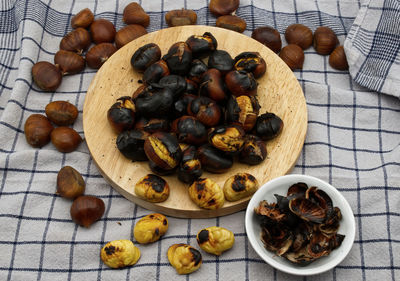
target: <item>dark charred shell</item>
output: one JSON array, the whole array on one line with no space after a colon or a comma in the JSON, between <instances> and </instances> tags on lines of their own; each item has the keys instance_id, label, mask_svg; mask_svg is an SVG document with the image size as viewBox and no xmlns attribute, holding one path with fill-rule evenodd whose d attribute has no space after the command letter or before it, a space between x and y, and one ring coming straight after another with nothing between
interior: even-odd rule
<instances>
[{"instance_id":1,"label":"dark charred shell","mask_svg":"<svg viewBox=\"0 0 400 281\"><path fill-rule=\"evenodd\" d=\"M345 237L345 235L340 234L336 233L333 238L333 243L334 241L333 245L332 250L338 248L342 243Z\"/></svg>"},{"instance_id":2,"label":"dark charred shell","mask_svg":"<svg viewBox=\"0 0 400 281\"><path fill-rule=\"evenodd\" d=\"M301 197L305 197L305 194L308 188L307 184L302 182L298 182L290 186L287 192L287 196L289 199Z\"/></svg>"},{"instance_id":3,"label":"dark charred shell","mask_svg":"<svg viewBox=\"0 0 400 281\"><path fill-rule=\"evenodd\" d=\"M111 126L116 133L121 133L122 131L132 129L134 125L135 117L135 106L130 96L123 96L125 97L118 98L116 103L113 104L107 112L107 118Z\"/></svg>"},{"instance_id":4,"label":"dark charred shell","mask_svg":"<svg viewBox=\"0 0 400 281\"><path fill-rule=\"evenodd\" d=\"M137 71L141 73L145 71L149 66L156 62L160 60L161 56L161 51L158 45L154 43L150 43L141 47L137 50L136 50L131 59L131 64L133 68Z\"/></svg>"},{"instance_id":5,"label":"dark charred shell","mask_svg":"<svg viewBox=\"0 0 400 281\"><path fill-rule=\"evenodd\" d=\"M221 110L218 104L213 100L209 98L204 96L200 96L193 100L188 106L188 111L190 115L194 116L202 123L207 126L214 126L220 123L221 115Z\"/></svg>"},{"instance_id":6,"label":"dark charred shell","mask_svg":"<svg viewBox=\"0 0 400 281\"><path fill-rule=\"evenodd\" d=\"M190 144L199 145L207 142L207 130L205 126L198 120L192 116L183 116L173 121L172 125L172 129L177 135L180 142L184 142Z\"/></svg>"},{"instance_id":7,"label":"dark charred shell","mask_svg":"<svg viewBox=\"0 0 400 281\"><path fill-rule=\"evenodd\" d=\"M186 82L187 84L186 89L186 93L190 94L197 95L199 90L199 85L195 82L191 80L186 78Z\"/></svg>"},{"instance_id":8,"label":"dark charred shell","mask_svg":"<svg viewBox=\"0 0 400 281\"><path fill-rule=\"evenodd\" d=\"M187 110L188 106L193 100L197 98L197 96L190 94L184 94L181 98L174 103L174 109L175 113L174 116L178 118L184 115L188 115L189 114Z\"/></svg>"},{"instance_id":9,"label":"dark charred shell","mask_svg":"<svg viewBox=\"0 0 400 281\"><path fill-rule=\"evenodd\" d=\"M174 98L175 100L179 98L185 91L186 89L186 79L181 76L172 74L172 75L165 76L161 78L158 84L163 87L168 87L174 94Z\"/></svg>"},{"instance_id":10,"label":"dark charred shell","mask_svg":"<svg viewBox=\"0 0 400 281\"><path fill-rule=\"evenodd\" d=\"M136 103L136 110L141 116L150 117L165 117L172 112L173 107L174 103L174 95L172 91L168 88L151 88L150 90L145 92L137 97L135 101Z\"/></svg>"},{"instance_id":11,"label":"dark charred shell","mask_svg":"<svg viewBox=\"0 0 400 281\"><path fill-rule=\"evenodd\" d=\"M156 62L147 67L143 74L143 81L148 85L152 84L153 83L158 83L161 78L170 74L170 71L167 64L164 60L160 60Z\"/></svg>"},{"instance_id":12,"label":"dark charred shell","mask_svg":"<svg viewBox=\"0 0 400 281\"><path fill-rule=\"evenodd\" d=\"M151 187L154 191L159 193L163 192L167 185L167 183L164 179L159 176L153 174L149 174L141 181L145 184L151 186Z\"/></svg>"},{"instance_id":13,"label":"dark charred shell","mask_svg":"<svg viewBox=\"0 0 400 281\"><path fill-rule=\"evenodd\" d=\"M192 255L192 259L194 262L194 266L197 266L202 260L202 256L200 252L196 249L192 247L190 247L189 250L190 251Z\"/></svg>"},{"instance_id":14,"label":"dark charred shell","mask_svg":"<svg viewBox=\"0 0 400 281\"><path fill-rule=\"evenodd\" d=\"M208 137L209 143L218 149L230 153L235 154L239 153L242 148L244 144L245 138L245 133L241 126L232 124L230 125L225 125L219 126L210 130Z\"/></svg>"},{"instance_id":15,"label":"dark charred shell","mask_svg":"<svg viewBox=\"0 0 400 281\"><path fill-rule=\"evenodd\" d=\"M198 156L201 163L203 169L213 173L223 173L232 167L233 163L233 157L223 152L208 144L205 144L198 148Z\"/></svg>"},{"instance_id":16,"label":"dark charred shell","mask_svg":"<svg viewBox=\"0 0 400 281\"><path fill-rule=\"evenodd\" d=\"M256 123L259 112L260 106L258 101L255 96L242 96L236 97L231 95L228 99L226 106L225 117L226 120L231 123L240 124L247 133L252 130Z\"/></svg>"},{"instance_id":17,"label":"dark charred shell","mask_svg":"<svg viewBox=\"0 0 400 281\"><path fill-rule=\"evenodd\" d=\"M266 70L266 65L265 61L260 55L258 52L243 52L234 58L234 69L241 71L243 70L244 71L249 72L253 74L254 78L259 78L265 74Z\"/></svg>"},{"instance_id":18,"label":"dark charred shell","mask_svg":"<svg viewBox=\"0 0 400 281\"><path fill-rule=\"evenodd\" d=\"M201 78L202 76L208 69L207 65L202 61L198 59L194 59L196 60L193 60L188 74L188 78L197 83L199 83L201 82Z\"/></svg>"},{"instance_id":19,"label":"dark charred shell","mask_svg":"<svg viewBox=\"0 0 400 281\"><path fill-rule=\"evenodd\" d=\"M305 194L305 198L310 200L314 203L318 205L322 208L326 210L326 214L328 219L334 213L333 204L332 200L331 199L328 194L314 186L313 186L309 188L308 189Z\"/></svg>"},{"instance_id":20,"label":"dark charred shell","mask_svg":"<svg viewBox=\"0 0 400 281\"><path fill-rule=\"evenodd\" d=\"M303 219L314 223L323 223L326 217L326 210L314 203L310 200L303 198L299 198L291 199L289 202L289 207L292 212Z\"/></svg>"},{"instance_id":21,"label":"dark charred shell","mask_svg":"<svg viewBox=\"0 0 400 281\"><path fill-rule=\"evenodd\" d=\"M258 83L257 82L254 77L252 73L244 72L246 71L241 71L233 70L226 74L225 79L225 83L227 87L233 95L238 96L245 95L249 96L253 96L257 94Z\"/></svg>"},{"instance_id":22,"label":"dark charred shell","mask_svg":"<svg viewBox=\"0 0 400 281\"><path fill-rule=\"evenodd\" d=\"M206 229L204 229L200 231L197 236L197 241L200 245L208 241L209 239L209 231Z\"/></svg>"},{"instance_id":23,"label":"dark charred shell","mask_svg":"<svg viewBox=\"0 0 400 281\"><path fill-rule=\"evenodd\" d=\"M118 149L125 157L134 161L145 161L148 159L144 151L144 144L145 140L148 135L142 131L134 130L128 130L130 131L125 131L119 134L117 138L116 143Z\"/></svg>"},{"instance_id":24,"label":"dark charred shell","mask_svg":"<svg viewBox=\"0 0 400 281\"><path fill-rule=\"evenodd\" d=\"M148 162L150 170L154 173L161 176L165 176L170 175L176 172L176 168L170 169L164 169L160 167L152 161L150 159Z\"/></svg>"},{"instance_id":25,"label":"dark charred shell","mask_svg":"<svg viewBox=\"0 0 400 281\"><path fill-rule=\"evenodd\" d=\"M239 161L250 165L256 165L262 162L266 159L267 155L267 150L265 142L263 141L258 137L254 135L246 135L244 144L242 150L240 154Z\"/></svg>"},{"instance_id":26,"label":"dark charred shell","mask_svg":"<svg viewBox=\"0 0 400 281\"><path fill-rule=\"evenodd\" d=\"M195 58L201 58L206 57L212 52L217 49L217 41L211 33L207 32L201 36L197 35L193 35L189 37L186 41L186 42L191 49L193 54L194 59Z\"/></svg>"},{"instance_id":27,"label":"dark charred shell","mask_svg":"<svg viewBox=\"0 0 400 281\"><path fill-rule=\"evenodd\" d=\"M184 42L177 42L172 45L169 50L167 54L162 57L167 63L171 73L180 75L185 76L188 72L190 68L192 60L192 52L188 45Z\"/></svg>"},{"instance_id":28,"label":"dark charred shell","mask_svg":"<svg viewBox=\"0 0 400 281\"><path fill-rule=\"evenodd\" d=\"M233 68L234 62L232 58L228 52L223 50L215 50L210 54L208 62L208 67L211 68L215 68L219 70L222 74L226 74L227 73Z\"/></svg>"},{"instance_id":29,"label":"dark charred shell","mask_svg":"<svg viewBox=\"0 0 400 281\"><path fill-rule=\"evenodd\" d=\"M297 251L298 252L293 252L291 251L285 254L284 257L290 261L300 266L305 266L309 264L315 260L315 258L309 254L306 248L306 246L304 246L304 247Z\"/></svg>"},{"instance_id":30,"label":"dark charred shell","mask_svg":"<svg viewBox=\"0 0 400 281\"><path fill-rule=\"evenodd\" d=\"M191 184L194 180L198 179L202 174L201 164L197 156L197 149L195 146L189 145L183 152L183 154L181 162L177 172L178 174L178 179L185 183Z\"/></svg>"},{"instance_id":31,"label":"dark charred shell","mask_svg":"<svg viewBox=\"0 0 400 281\"><path fill-rule=\"evenodd\" d=\"M276 115L273 113L265 113L261 115L257 118L257 119L255 127L255 134L264 140L269 140L274 138L280 134L282 130L284 125L282 120Z\"/></svg>"},{"instance_id":32,"label":"dark charred shell","mask_svg":"<svg viewBox=\"0 0 400 281\"><path fill-rule=\"evenodd\" d=\"M206 96L218 102L222 102L222 101L226 100L227 96L225 92L225 87L221 72L217 69L213 68L207 71L203 74L202 79L200 85L200 94L204 96Z\"/></svg>"},{"instance_id":33,"label":"dark charred shell","mask_svg":"<svg viewBox=\"0 0 400 281\"><path fill-rule=\"evenodd\" d=\"M142 116L137 120L136 120L134 128L137 130L141 130L151 134L155 132L160 131L168 132L170 128L169 121L165 119L151 118L147 118Z\"/></svg>"},{"instance_id":34,"label":"dark charred shell","mask_svg":"<svg viewBox=\"0 0 400 281\"><path fill-rule=\"evenodd\" d=\"M132 99L135 103L137 97L141 96L139 95L144 95L148 93L149 91L148 86L144 84L141 85L136 89L132 95Z\"/></svg>"}]
</instances>

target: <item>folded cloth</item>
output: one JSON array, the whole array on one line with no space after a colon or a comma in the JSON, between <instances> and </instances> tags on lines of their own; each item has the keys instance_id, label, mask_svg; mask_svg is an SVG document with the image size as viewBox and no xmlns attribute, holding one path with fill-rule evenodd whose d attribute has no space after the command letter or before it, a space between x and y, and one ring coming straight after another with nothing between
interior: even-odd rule
<instances>
[{"instance_id":1,"label":"folded cloth","mask_svg":"<svg viewBox=\"0 0 400 281\"><path fill-rule=\"evenodd\" d=\"M350 74L355 81L361 85L375 91L400 97L400 25L399 21L400 15L400 0L370 0L364 2L352 26L344 43L344 46L348 61Z\"/></svg>"}]
</instances>

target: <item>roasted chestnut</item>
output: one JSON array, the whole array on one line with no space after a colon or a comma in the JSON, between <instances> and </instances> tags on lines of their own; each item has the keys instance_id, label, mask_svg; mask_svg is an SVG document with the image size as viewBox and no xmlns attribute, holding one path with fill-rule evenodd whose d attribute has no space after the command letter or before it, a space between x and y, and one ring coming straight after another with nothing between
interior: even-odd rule
<instances>
[{"instance_id":1,"label":"roasted chestnut","mask_svg":"<svg viewBox=\"0 0 400 281\"><path fill-rule=\"evenodd\" d=\"M236 154L241 150L244 144L245 138L245 133L241 126L232 124L230 125L225 125L214 128L211 129L208 136L209 143L219 150L229 153Z\"/></svg>"},{"instance_id":2,"label":"roasted chestnut","mask_svg":"<svg viewBox=\"0 0 400 281\"><path fill-rule=\"evenodd\" d=\"M133 128L134 124L135 116L135 106L130 96L124 96L117 99L117 102L113 104L107 112L107 118L113 130L118 134L125 130L129 130L129 129Z\"/></svg>"},{"instance_id":3,"label":"roasted chestnut","mask_svg":"<svg viewBox=\"0 0 400 281\"><path fill-rule=\"evenodd\" d=\"M234 69L241 71L251 72L253 74L254 78L259 78L265 74L266 70L266 63L264 59L262 58L258 52L243 52L234 58Z\"/></svg>"},{"instance_id":4,"label":"roasted chestnut","mask_svg":"<svg viewBox=\"0 0 400 281\"><path fill-rule=\"evenodd\" d=\"M177 75L172 74L163 77L160 79L158 84L163 87L167 87L168 88L172 91L174 95L174 99L177 100L186 89L186 81L184 77Z\"/></svg>"},{"instance_id":5,"label":"roasted chestnut","mask_svg":"<svg viewBox=\"0 0 400 281\"><path fill-rule=\"evenodd\" d=\"M55 54L54 59L54 63L61 71L63 76L64 75L75 74L81 72L85 67L85 59L81 56L74 52L62 50L60 50Z\"/></svg>"},{"instance_id":6,"label":"roasted chestnut","mask_svg":"<svg viewBox=\"0 0 400 281\"><path fill-rule=\"evenodd\" d=\"M150 169L153 173L161 176L165 176L173 174L176 170L178 166L172 169L165 169L161 168L156 164L153 161L149 160L148 163Z\"/></svg>"},{"instance_id":7,"label":"roasted chestnut","mask_svg":"<svg viewBox=\"0 0 400 281\"><path fill-rule=\"evenodd\" d=\"M197 157L197 149L195 146L189 145L183 150L183 154L181 162L177 172L179 180L185 183L191 184L194 180L198 179L202 174L201 164L199 159Z\"/></svg>"},{"instance_id":8,"label":"roasted chestnut","mask_svg":"<svg viewBox=\"0 0 400 281\"><path fill-rule=\"evenodd\" d=\"M209 178L199 178L190 185L188 189L189 196L194 203L200 207L206 209L212 209L214 210L222 207L225 201L224 194L220 186Z\"/></svg>"},{"instance_id":9,"label":"roasted chestnut","mask_svg":"<svg viewBox=\"0 0 400 281\"><path fill-rule=\"evenodd\" d=\"M236 11L239 6L240 1L238 0L211 0L209 4L209 9L211 13L218 17L219 16L228 15Z\"/></svg>"},{"instance_id":10,"label":"roasted chestnut","mask_svg":"<svg viewBox=\"0 0 400 281\"><path fill-rule=\"evenodd\" d=\"M161 51L158 45L154 43L150 43L141 47L137 50L136 50L131 59L131 64L133 68L137 71L141 73L145 71L149 66L156 62L160 60L161 56Z\"/></svg>"},{"instance_id":11,"label":"roasted chestnut","mask_svg":"<svg viewBox=\"0 0 400 281\"><path fill-rule=\"evenodd\" d=\"M163 60L165 60L171 73L181 75L183 76L186 75L190 68L192 60L192 52L190 48L187 43L183 42L175 42L169 49L167 54L163 56Z\"/></svg>"},{"instance_id":12,"label":"roasted chestnut","mask_svg":"<svg viewBox=\"0 0 400 281\"><path fill-rule=\"evenodd\" d=\"M201 249L211 254L219 256L225 251L226 251L233 247L235 241L234 234L229 230L225 228L216 226L211 226L213 227L208 227L198 232L196 239Z\"/></svg>"},{"instance_id":13,"label":"roasted chestnut","mask_svg":"<svg viewBox=\"0 0 400 281\"><path fill-rule=\"evenodd\" d=\"M143 35L147 34L146 30L142 25L138 24L131 24L129 25L124 27L119 30L118 31L115 35L115 43L117 48L120 48L130 42L138 38Z\"/></svg>"},{"instance_id":14,"label":"roasted chestnut","mask_svg":"<svg viewBox=\"0 0 400 281\"><path fill-rule=\"evenodd\" d=\"M210 54L208 62L208 67L211 68L215 68L219 70L223 75L229 72L233 67L234 62L231 56L227 51L223 50L215 50Z\"/></svg>"},{"instance_id":15,"label":"roasted chestnut","mask_svg":"<svg viewBox=\"0 0 400 281\"><path fill-rule=\"evenodd\" d=\"M167 64L164 60L160 60L148 66L145 70L143 74L143 81L147 84L158 83L161 78L170 74L170 71Z\"/></svg>"},{"instance_id":16,"label":"roasted chestnut","mask_svg":"<svg viewBox=\"0 0 400 281\"><path fill-rule=\"evenodd\" d=\"M254 96L243 96L238 97L230 96L227 102L225 114L226 115L225 119L229 122L241 125L246 132L251 131L255 125L259 112L260 106L256 97Z\"/></svg>"},{"instance_id":17,"label":"roasted chestnut","mask_svg":"<svg viewBox=\"0 0 400 281\"><path fill-rule=\"evenodd\" d=\"M127 158L134 161L145 161L148 159L144 151L144 144L145 140L149 134L139 130L127 130L120 133L117 138L116 143L118 150Z\"/></svg>"},{"instance_id":18,"label":"roasted chestnut","mask_svg":"<svg viewBox=\"0 0 400 281\"><path fill-rule=\"evenodd\" d=\"M200 96L195 99L189 104L188 109L189 114L196 117L200 122L209 127L217 125L220 121L221 117L221 110L218 104L213 100L209 98L204 96Z\"/></svg>"},{"instance_id":19,"label":"roasted chestnut","mask_svg":"<svg viewBox=\"0 0 400 281\"><path fill-rule=\"evenodd\" d=\"M60 49L63 50L75 52L79 54L81 54L90 46L91 42L91 38L89 32L85 29L80 27L68 33L60 42Z\"/></svg>"},{"instance_id":20,"label":"roasted chestnut","mask_svg":"<svg viewBox=\"0 0 400 281\"><path fill-rule=\"evenodd\" d=\"M183 8L179 10L172 10L166 13L165 16L166 23L167 23L169 27L179 26L188 25L192 25L196 24L197 20L197 15L195 11L191 10L183 9Z\"/></svg>"},{"instance_id":21,"label":"roasted chestnut","mask_svg":"<svg viewBox=\"0 0 400 281\"><path fill-rule=\"evenodd\" d=\"M168 132L170 128L169 121L165 119L153 118L147 118L143 116L140 117L140 118L135 121L135 123L134 127L136 130L140 130L148 133L151 134L155 132L160 131Z\"/></svg>"},{"instance_id":22,"label":"roasted chestnut","mask_svg":"<svg viewBox=\"0 0 400 281\"><path fill-rule=\"evenodd\" d=\"M178 138L180 142L184 142L190 144L198 145L207 142L207 129L199 120L194 117L190 116L183 116L173 121L172 126L172 131L176 133Z\"/></svg>"},{"instance_id":23,"label":"roasted chestnut","mask_svg":"<svg viewBox=\"0 0 400 281\"><path fill-rule=\"evenodd\" d=\"M170 190L168 183L162 178L156 175L152 174L148 174L139 180L135 185L135 193L138 197L150 202L156 203L161 202L167 200L169 196Z\"/></svg>"},{"instance_id":24,"label":"roasted chestnut","mask_svg":"<svg viewBox=\"0 0 400 281\"><path fill-rule=\"evenodd\" d=\"M207 71L203 74L202 79L200 85L200 94L208 97L218 102L220 102L226 100L227 96L225 92L225 87L221 72L217 69L213 68Z\"/></svg>"},{"instance_id":25,"label":"roasted chestnut","mask_svg":"<svg viewBox=\"0 0 400 281\"><path fill-rule=\"evenodd\" d=\"M94 69L98 69L114 54L117 50L117 48L111 43L100 43L90 48L86 55L86 60L89 67Z\"/></svg>"},{"instance_id":26,"label":"roasted chestnut","mask_svg":"<svg viewBox=\"0 0 400 281\"><path fill-rule=\"evenodd\" d=\"M193 60L188 74L187 73L188 78L197 83L199 83L201 82L201 78L202 76L208 69L207 65L202 61L198 59L194 59L196 60Z\"/></svg>"},{"instance_id":27,"label":"roasted chestnut","mask_svg":"<svg viewBox=\"0 0 400 281\"><path fill-rule=\"evenodd\" d=\"M167 232L168 228L168 219L163 215L159 213L152 213L142 218L135 224L133 232L136 241L141 244L145 244L152 243L158 240Z\"/></svg>"},{"instance_id":28,"label":"roasted chestnut","mask_svg":"<svg viewBox=\"0 0 400 281\"><path fill-rule=\"evenodd\" d=\"M209 144L205 144L198 148L198 157L204 170L214 173L223 173L232 167L233 163L233 157L222 151L214 147Z\"/></svg>"},{"instance_id":29,"label":"roasted chestnut","mask_svg":"<svg viewBox=\"0 0 400 281\"><path fill-rule=\"evenodd\" d=\"M114 24L108 20L104 19L96 19L90 26L90 30L93 42L97 44L104 43L106 42L111 43L113 42L115 37L116 31Z\"/></svg>"},{"instance_id":30,"label":"roasted chestnut","mask_svg":"<svg viewBox=\"0 0 400 281\"><path fill-rule=\"evenodd\" d=\"M250 165L256 165L260 163L266 159L267 155L267 151L265 142L261 140L262 139L257 136L249 134L245 136L245 141L242 149L240 153L239 161Z\"/></svg>"},{"instance_id":31,"label":"roasted chestnut","mask_svg":"<svg viewBox=\"0 0 400 281\"><path fill-rule=\"evenodd\" d=\"M256 40L263 44L269 48L274 52L277 53L281 50L282 44L280 33L275 29L269 26L262 26L264 27L259 27L253 30L251 37Z\"/></svg>"},{"instance_id":32,"label":"roasted chestnut","mask_svg":"<svg viewBox=\"0 0 400 281\"><path fill-rule=\"evenodd\" d=\"M276 115L273 113L265 113L261 115L257 118L257 119L255 127L255 131L256 135L260 137L263 140L269 140L274 138L280 134L282 130L284 125L282 120Z\"/></svg>"},{"instance_id":33,"label":"roasted chestnut","mask_svg":"<svg viewBox=\"0 0 400 281\"><path fill-rule=\"evenodd\" d=\"M176 118L180 117L184 115L189 115L188 111L187 110L188 106L193 100L197 98L197 96L190 94L184 94L183 96L174 103L174 115Z\"/></svg>"},{"instance_id":34,"label":"roasted chestnut","mask_svg":"<svg viewBox=\"0 0 400 281\"><path fill-rule=\"evenodd\" d=\"M254 176L248 173L237 173L226 180L223 188L225 199L229 201L236 201L249 196L255 193L259 186L258 182Z\"/></svg>"},{"instance_id":35,"label":"roasted chestnut","mask_svg":"<svg viewBox=\"0 0 400 281\"><path fill-rule=\"evenodd\" d=\"M167 256L170 263L176 270L178 274L189 274L199 269L202 263L202 257L200 252L196 249L189 245L185 244L172 244L168 249Z\"/></svg>"},{"instance_id":36,"label":"roasted chestnut","mask_svg":"<svg viewBox=\"0 0 400 281\"><path fill-rule=\"evenodd\" d=\"M181 161L182 155L182 151L178 143L177 139L174 135L164 132L156 132L149 136L145 141L144 146L145 152L148 158L155 164L162 169L167 170L171 170L177 167Z\"/></svg>"},{"instance_id":37,"label":"roasted chestnut","mask_svg":"<svg viewBox=\"0 0 400 281\"><path fill-rule=\"evenodd\" d=\"M247 25L245 20L235 15L225 15L218 17L218 18L216 22L216 26L222 28L235 31L241 33L245 31Z\"/></svg>"},{"instance_id":38,"label":"roasted chestnut","mask_svg":"<svg viewBox=\"0 0 400 281\"><path fill-rule=\"evenodd\" d=\"M135 99L136 111L139 115L147 117L164 117L168 115L172 111L174 103L174 94L168 87L162 88L150 86Z\"/></svg>"},{"instance_id":39,"label":"roasted chestnut","mask_svg":"<svg viewBox=\"0 0 400 281\"><path fill-rule=\"evenodd\" d=\"M195 82L192 80L186 78L186 93L190 94L197 95L199 90L199 85Z\"/></svg>"},{"instance_id":40,"label":"roasted chestnut","mask_svg":"<svg viewBox=\"0 0 400 281\"><path fill-rule=\"evenodd\" d=\"M211 52L215 51L216 50L218 45L216 40L214 36L210 33L209 32L205 32L202 36L198 35L193 35L189 37L186 41L186 42L192 51L192 54L193 58L203 58L209 56Z\"/></svg>"},{"instance_id":41,"label":"roasted chestnut","mask_svg":"<svg viewBox=\"0 0 400 281\"><path fill-rule=\"evenodd\" d=\"M253 96L257 94L257 88L258 84L253 75L251 72L233 70L226 74L225 79L225 83L227 87L233 95L238 96L245 95L249 96Z\"/></svg>"}]
</instances>

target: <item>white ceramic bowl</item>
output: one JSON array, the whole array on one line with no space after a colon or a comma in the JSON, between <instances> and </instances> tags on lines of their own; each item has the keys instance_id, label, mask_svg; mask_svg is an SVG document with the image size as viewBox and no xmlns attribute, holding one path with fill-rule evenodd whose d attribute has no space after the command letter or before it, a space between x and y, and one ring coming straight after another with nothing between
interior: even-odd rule
<instances>
[{"instance_id":1,"label":"white ceramic bowl","mask_svg":"<svg viewBox=\"0 0 400 281\"><path fill-rule=\"evenodd\" d=\"M259 188L250 201L246 210L245 225L248 238L253 248L263 260L278 270L295 275L315 275L330 270L340 263L346 256L352 247L355 236L355 221L353 213L347 201L337 189L329 184L317 178L310 176L293 174L279 177L268 182ZM334 206L340 207L342 218L338 232L339 234L346 235L340 247L334 250L327 256L321 258L305 266L300 266L290 262L283 257L278 256L264 247L260 234L261 232L260 221L255 215L254 208L258 206L260 201L267 200L269 203L276 202L274 194L285 195L289 187L293 184L299 182L303 182L309 186L315 186L324 191L331 197Z\"/></svg>"}]
</instances>

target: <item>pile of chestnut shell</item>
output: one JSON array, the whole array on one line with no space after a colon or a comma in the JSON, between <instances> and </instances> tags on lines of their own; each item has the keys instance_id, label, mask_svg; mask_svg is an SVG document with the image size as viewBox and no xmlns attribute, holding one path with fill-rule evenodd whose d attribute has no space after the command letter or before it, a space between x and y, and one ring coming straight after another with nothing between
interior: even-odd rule
<instances>
[{"instance_id":1,"label":"pile of chestnut shell","mask_svg":"<svg viewBox=\"0 0 400 281\"><path fill-rule=\"evenodd\" d=\"M304 183L296 183L289 187L286 197L275 194L277 201L276 203L269 203L265 200L260 202L258 207L255 208L255 212L261 220L261 238L267 250L275 252L278 256L282 256L290 261L299 265L306 265L324 256L329 255L331 251L339 247L346 236L337 233L342 216L339 208L334 206L330 197L323 191L314 186L309 187Z\"/></svg>"},{"instance_id":2,"label":"pile of chestnut shell","mask_svg":"<svg viewBox=\"0 0 400 281\"><path fill-rule=\"evenodd\" d=\"M154 43L146 44L135 51L131 58L133 70L143 74L140 85L131 96L120 97L108 111L108 120L117 135L117 147L124 156L134 161L149 161L150 170L159 175L168 175L177 171L179 180L190 183L201 176L203 170L215 173L223 173L233 165L235 158L244 163L255 165L265 160L267 154L265 142L277 136L283 128L283 121L273 113L266 113L259 115L260 107L257 97L258 84L256 80L266 73L266 63L258 52L243 52L234 58L226 51L217 49L217 41L211 33L207 32L202 35L192 35L184 41L174 43L163 57L158 45Z\"/></svg>"}]
</instances>

